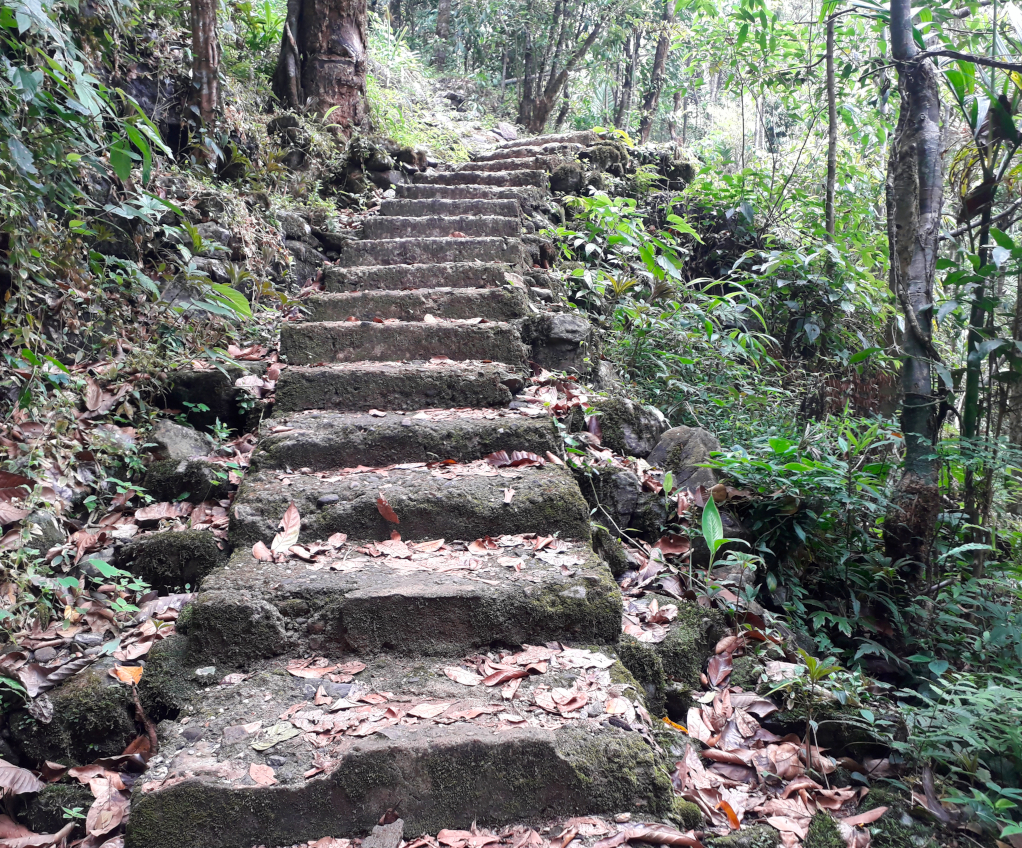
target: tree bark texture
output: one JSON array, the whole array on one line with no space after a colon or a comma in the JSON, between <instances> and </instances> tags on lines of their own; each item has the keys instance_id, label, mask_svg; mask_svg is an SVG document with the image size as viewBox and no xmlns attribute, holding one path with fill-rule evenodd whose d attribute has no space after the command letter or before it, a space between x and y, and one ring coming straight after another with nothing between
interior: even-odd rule
<instances>
[{"instance_id":1,"label":"tree bark texture","mask_svg":"<svg viewBox=\"0 0 1022 848\"><path fill-rule=\"evenodd\" d=\"M329 121L347 133L363 124L366 116L366 0L289 0L280 54L273 80L273 92L286 107L301 109L308 105L321 117L330 112Z\"/></svg>"},{"instance_id":2,"label":"tree bark texture","mask_svg":"<svg viewBox=\"0 0 1022 848\"><path fill-rule=\"evenodd\" d=\"M661 92L664 82L667 61L671 40L671 23L674 21L675 0L665 0L664 10L648 87L644 97L639 129L639 140L641 144L648 143L655 118Z\"/></svg>"},{"instance_id":3,"label":"tree bark texture","mask_svg":"<svg viewBox=\"0 0 1022 848\"><path fill-rule=\"evenodd\" d=\"M190 7L192 48L193 60L192 70L194 93L194 104L204 125L210 126L215 122L219 107L219 74L220 48L217 30L217 0L191 0Z\"/></svg>"},{"instance_id":4,"label":"tree bark texture","mask_svg":"<svg viewBox=\"0 0 1022 848\"><path fill-rule=\"evenodd\" d=\"M825 204L825 228L830 241L834 241L835 229L835 199L837 156L837 140L838 136L836 102L836 86L834 60L835 44L835 19L832 14L827 20L826 35L826 87L828 111L828 133L827 170Z\"/></svg>"},{"instance_id":5,"label":"tree bark texture","mask_svg":"<svg viewBox=\"0 0 1022 848\"><path fill-rule=\"evenodd\" d=\"M636 27L626 38L624 45L625 65L621 88L621 92L614 118L614 128L622 129L630 115L634 91L635 72L638 62L642 36L642 30Z\"/></svg>"},{"instance_id":6,"label":"tree bark texture","mask_svg":"<svg viewBox=\"0 0 1022 848\"><path fill-rule=\"evenodd\" d=\"M891 285L904 311L906 326L902 341L903 354L901 427L905 438L904 470L893 494L884 525L885 550L892 559L924 564L928 563L940 507L937 461L933 457L938 405L932 386L932 362L937 358L932 342L933 292L943 188L939 90L937 72L930 60L916 58L918 52L912 39L909 0L891 0L891 42L898 71L901 108L889 158L887 185L887 209L891 264Z\"/></svg>"},{"instance_id":7,"label":"tree bark texture","mask_svg":"<svg viewBox=\"0 0 1022 848\"><path fill-rule=\"evenodd\" d=\"M433 60L433 65L439 69L444 69L447 63L451 26L451 0L439 0L436 27L436 43Z\"/></svg>"}]
</instances>

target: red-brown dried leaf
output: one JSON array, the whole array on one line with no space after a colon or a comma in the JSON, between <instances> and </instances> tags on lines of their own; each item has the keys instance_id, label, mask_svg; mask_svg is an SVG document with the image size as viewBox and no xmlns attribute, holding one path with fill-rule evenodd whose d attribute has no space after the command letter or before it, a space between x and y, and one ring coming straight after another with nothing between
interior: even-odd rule
<instances>
[{"instance_id":1,"label":"red-brown dried leaf","mask_svg":"<svg viewBox=\"0 0 1022 848\"><path fill-rule=\"evenodd\" d=\"M709 661L707 665L707 675L712 685L718 686L730 675L733 668L733 661L729 654L724 653L722 654L715 654Z\"/></svg>"},{"instance_id":2,"label":"red-brown dried leaf","mask_svg":"<svg viewBox=\"0 0 1022 848\"><path fill-rule=\"evenodd\" d=\"M301 518L298 509L292 501L281 518L279 531L271 542L270 549L273 553L284 552L297 543L300 534Z\"/></svg>"},{"instance_id":3,"label":"red-brown dried leaf","mask_svg":"<svg viewBox=\"0 0 1022 848\"><path fill-rule=\"evenodd\" d=\"M399 525L400 521L396 513L386 499L380 494L377 499L377 508L382 517L388 522Z\"/></svg>"},{"instance_id":4,"label":"red-brown dried leaf","mask_svg":"<svg viewBox=\"0 0 1022 848\"><path fill-rule=\"evenodd\" d=\"M20 768L0 758L0 795L15 795L38 792L45 788L45 784L28 769Z\"/></svg>"},{"instance_id":5,"label":"red-brown dried leaf","mask_svg":"<svg viewBox=\"0 0 1022 848\"><path fill-rule=\"evenodd\" d=\"M252 549L252 555L256 560L264 562L269 562L273 561L273 555L269 548L261 541L256 542Z\"/></svg>"}]
</instances>

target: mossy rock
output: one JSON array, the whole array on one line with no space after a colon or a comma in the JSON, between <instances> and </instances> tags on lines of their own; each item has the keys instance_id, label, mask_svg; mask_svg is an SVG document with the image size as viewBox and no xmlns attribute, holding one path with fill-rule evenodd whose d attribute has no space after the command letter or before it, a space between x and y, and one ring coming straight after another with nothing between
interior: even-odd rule
<instances>
[{"instance_id":1,"label":"mossy rock","mask_svg":"<svg viewBox=\"0 0 1022 848\"><path fill-rule=\"evenodd\" d=\"M139 698L148 717L155 722L176 717L194 695L196 688L196 679L191 672L192 668L188 661L188 639L179 633L156 643L147 655L144 673L138 685Z\"/></svg>"},{"instance_id":2,"label":"mossy rock","mask_svg":"<svg viewBox=\"0 0 1022 848\"><path fill-rule=\"evenodd\" d=\"M183 591L186 586L195 589L206 575L213 571L222 563L224 556L217 545L212 530L186 530L162 532L144 536L125 547L120 558L132 573L140 577L156 589L163 591Z\"/></svg>"},{"instance_id":3,"label":"mossy rock","mask_svg":"<svg viewBox=\"0 0 1022 848\"><path fill-rule=\"evenodd\" d=\"M31 796L23 796L24 807L19 814L19 821L36 833L56 833L69 822L62 810L79 808L83 814L87 813L95 800L89 787L76 782L49 784L38 793ZM84 828L84 818L79 823L79 827Z\"/></svg>"},{"instance_id":4,"label":"mossy rock","mask_svg":"<svg viewBox=\"0 0 1022 848\"><path fill-rule=\"evenodd\" d=\"M137 735L134 719L134 707L131 689L110 677L108 673L115 663L110 659L104 659L72 677L47 694L53 705L53 720L48 724L43 724L22 709L13 713L9 722L12 744L24 759L34 763L48 760L76 764L90 763L98 757L119 755Z\"/></svg>"},{"instance_id":5,"label":"mossy rock","mask_svg":"<svg viewBox=\"0 0 1022 848\"><path fill-rule=\"evenodd\" d=\"M939 826L917 820L909 815L908 806L901 796L894 791L884 788L872 788L865 797L859 807L859 813L866 812L885 805L889 809L881 818L868 826L872 838L871 843L872 848L920 848L920 846L938 846L952 844L953 840L951 834L946 834Z\"/></svg>"},{"instance_id":6,"label":"mossy rock","mask_svg":"<svg viewBox=\"0 0 1022 848\"><path fill-rule=\"evenodd\" d=\"M666 817L673 822L682 830L694 830L701 827L704 819L698 805L680 798L675 798L671 810Z\"/></svg>"},{"instance_id":7,"label":"mossy rock","mask_svg":"<svg viewBox=\"0 0 1022 848\"><path fill-rule=\"evenodd\" d=\"M805 848L845 848L845 843L841 836L834 819L828 814L824 812L819 812L811 820L807 835L803 844Z\"/></svg>"},{"instance_id":8,"label":"mossy rock","mask_svg":"<svg viewBox=\"0 0 1022 848\"><path fill-rule=\"evenodd\" d=\"M620 539L601 527L594 532L594 548L610 569L615 578L620 578L631 566L626 554L624 546Z\"/></svg>"},{"instance_id":9,"label":"mossy rock","mask_svg":"<svg viewBox=\"0 0 1022 848\"><path fill-rule=\"evenodd\" d=\"M148 493L158 501L186 500L192 503L222 499L228 495L228 471L223 464L200 459L165 460L152 463L148 469L143 483Z\"/></svg>"},{"instance_id":10,"label":"mossy rock","mask_svg":"<svg viewBox=\"0 0 1022 848\"><path fill-rule=\"evenodd\" d=\"M715 836L708 834L705 839L706 845L712 848L777 848L780 844L780 833L775 829L767 825L755 825L725 836Z\"/></svg>"}]
</instances>

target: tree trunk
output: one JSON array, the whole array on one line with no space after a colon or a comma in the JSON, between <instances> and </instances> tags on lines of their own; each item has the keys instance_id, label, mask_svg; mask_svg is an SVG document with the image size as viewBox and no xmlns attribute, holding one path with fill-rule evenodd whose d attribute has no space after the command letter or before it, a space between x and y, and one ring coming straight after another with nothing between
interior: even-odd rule
<instances>
[{"instance_id":1,"label":"tree trunk","mask_svg":"<svg viewBox=\"0 0 1022 848\"><path fill-rule=\"evenodd\" d=\"M835 18L832 14L827 20L826 35L826 87L828 111L828 130L827 171L825 205L825 227L829 240L833 243L835 232L835 204L837 145L837 136L836 87L834 61L835 43Z\"/></svg>"},{"instance_id":2,"label":"tree trunk","mask_svg":"<svg viewBox=\"0 0 1022 848\"><path fill-rule=\"evenodd\" d=\"M447 66L448 43L450 38L451 20L451 0L439 0L436 27L436 37L437 41L433 58L433 65L437 68L442 70Z\"/></svg>"},{"instance_id":3,"label":"tree trunk","mask_svg":"<svg viewBox=\"0 0 1022 848\"><path fill-rule=\"evenodd\" d=\"M310 104L320 117L325 117L329 111L329 124L339 127L346 134L363 123L366 115L366 0L289 0L280 54L273 80L273 92L286 107L301 109Z\"/></svg>"},{"instance_id":4,"label":"tree trunk","mask_svg":"<svg viewBox=\"0 0 1022 848\"><path fill-rule=\"evenodd\" d=\"M391 27L394 32L400 31L403 22L402 13L401 0L389 0L388 8L390 16Z\"/></svg>"},{"instance_id":5,"label":"tree trunk","mask_svg":"<svg viewBox=\"0 0 1022 848\"><path fill-rule=\"evenodd\" d=\"M920 58L912 36L910 0L891 0L891 45L899 76L900 114L890 153L887 182L888 233L891 261L891 285L905 313L902 380L904 396L900 422L905 439L905 454L902 475L894 490L884 524L885 551L893 560L925 565L929 559L940 507L937 460L933 456L936 437L937 401L932 388L932 362L937 358L932 342L933 289L943 191L938 77L932 62Z\"/></svg>"},{"instance_id":6,"label":"tree trunk","mask_svg":"<svg viewBox=\"0 0 1022 848\"><path fill-rule=\"evenodd\" d=\"M215 122L219 107L219 72L220 48L217 32L217 11L218 3L214 0L191 0L190 5L193 64L192 69L194 93L194 103L204 126L212 126Z\"/></svg>"},{"instance_id":7,"label":"tree trunk","mask_svg":"<svg viewBox=\"0 0 1022 848\"><path fill-rule=\"evenodd\" d=\"M680 91L675 91L673 97L673 110L668 125L670 136L672 142L684 144L683 136L684 130L679 136L678 127L678 114L685 106L685 99Z\"/></svg>"},{"instance_id":8,"label":"tree trunk","mask_svg":"<svg viewBox=\"0 0 1022 848\"><path fill-rule=\"evenodd\" d=\"M658 39L648 88L644 98L639 130L639 142L645 145L649 140L659 101L660 93L663 87L668 53L670 49L671 35L671 24L674 19L675 0L665 0L665 4L660 32Z\"/></svg>"},{"instance_id":9,"label":"tree trunk","mask_svg":"<svg viewBox=\"0 0 1022 848\"><path fill-rule=\"evenodd\" d=\"M635 73L638 60L642 36L641 30L637 28L626 38L624 49L626 60L620 96L614 118L614 127L620 130L631 112L634 88Z\"/></svg>"}]
</instances>

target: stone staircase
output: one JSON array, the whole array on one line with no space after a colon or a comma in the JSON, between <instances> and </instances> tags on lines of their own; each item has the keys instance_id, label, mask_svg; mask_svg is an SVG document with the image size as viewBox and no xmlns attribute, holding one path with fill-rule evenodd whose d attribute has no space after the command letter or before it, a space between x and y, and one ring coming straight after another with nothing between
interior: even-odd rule
<instances>
[{"instance_id":1,"label":"stone staircase","mask_svg":"<svg viewBox=\"0 0 1022 848\"><path fill-rule=\"evenodd\" d=\"M174 674L183 679L159 727L160 755L134 787L128 848L266 848L368 832L389 809L405 820L405 835L563 815L628 812L661 818L672 806L672 793L663 753L642 721L643 691L616 658L623 601L609 568L591 548L590 511L571 473L555 459L562 449L553 418L513 399L531 375L519 324L538 310L522 280L521 205L542 196L548 184L541 157L572 150L570 136L510 145L465 168L419 175L365 223L364 234L325 273L325 291L309 298L307 320L284 325L280 349L289 366L279 376L274 417L264 422L252 465L232 506L230 537L235 552L229 564L207 577L178 637L156 647L147 666L147 680ZM295 556L276 562L255 557L254 544L271 545L282 516L293 502L301 516L300 546L328 550L316 563ZM489 686L470 677L504 649L503 672L535 648L529 675ZM483 457L500 450L555 458L542 465L494 468ZM319 676L297 667L321 657Z\"/></svg>"}]
</instances>

